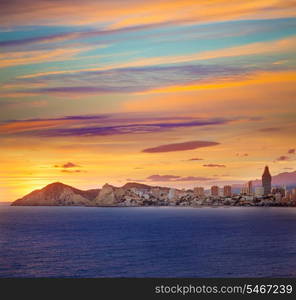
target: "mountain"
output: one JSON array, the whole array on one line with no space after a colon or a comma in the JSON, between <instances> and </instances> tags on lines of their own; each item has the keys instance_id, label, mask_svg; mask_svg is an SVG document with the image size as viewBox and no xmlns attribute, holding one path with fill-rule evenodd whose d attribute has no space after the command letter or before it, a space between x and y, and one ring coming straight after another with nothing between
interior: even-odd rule
<instances>
[{"instance_id":1,"label":"mountain","mask_svg":"<svg viewBox=\"0 0 296 300\"><path fill-rule=\"evenodd\" d=\"M170 188L166 187L152 186L134 182L127 183L121 187L117 187L107 184L106 184L100 189L94 189L83 191L56 181L39 190L36 190L17 200L12 203L13 206L123 206L130 205L127 203L143 203L145 200L141 194L146 191L152 195L152 198L160 199L162 194L165 194L169 192ZM296 171L281 173L272 177L272 185L285 185L288 187L296 187ZM261 186L261 180L257 179L253 181L253 186ZM233 185L233 190L239 192L241 185Z\"/></svg>"},{"instance_id":2,"label":"mountain","mask_svg":"<svg viewBox=\"0 0 296 300\"><path fill-rule=\"evenodd\" d=\"M121 200L125 194L125 189L112 186L113 185L105 184L102 188L99 193L95 199L95 202L97 206L117 206L121 201Z\"/></svg>"},{"instance_id":3,"label":"mountain","mask_svg":"<svg viewBox=\"0 0 296 300\"><path fill-rule=\"evenodd\" d=\"M17 200L12 203L13 206L27 206L34 205L52 206L82 205L89 206L94 205L94 201L99 193L99 189L95 189L84 191L77 189L59 182L54 183L50 184L40 190L36 190Z\"/></svg>"},{"instance_id":4,"label":"mountain","mask_svg":"<svg viewBox=\"0 0 296 300\"><path fill-rule=\"evenodd\" d=\"M296 185L296 171L292 171L294 172L288 172L280 173L274 176L272 176L272 185L281 185L292 186ZM253 185L256 186L261 186L262 182L261 183L261 179L257 179L253 181Z\"/></svg>"},{"instance_id":5,"label":"mountain","mask_svg":"<svg viewBox=\"0 0 296 300\"><path fill-rule=\"evenodd\" d=\"M128 183L121 187L116 187L106 183L101 189L95 189L84 191L59 182L55 182L39 190L36 190L17 200L12 203L13 206L125 206L135 202L142 203L141 201L145 200L139 194L139 192L144 191L151 192L153 196L157 198L161 193L169 191L169 188L165 187L151 186L139 183L133 182Z\"/></svg>"},{"instance_id":6,"label":"mountain","mask_svg":"<svg viewBox=\"0 0 296 300\"><path fill-rule=\"evenodd\" d=\"M106 184L100 189L94 189L83 191L59 182L55 182L46 186L40 190L36 190L13 202L11 205L16 206L118 206L125 198L125 196L131 196L137 198L137 195L134 194L129 190L133 188L149 190L154 187L133 182L125 184L123 187L117 187L107 184Z\"/></svg>"},{"instance_id":7,"label":"mountain","mask_svg":"<svg viewBox=\"0 0 296 300\"><path fill-rule=\"evenodd\" d=\"M134 188L141 189L146 190L144 189L149 189L152 187L148 185L135 182L129 182L122 186L123 189L130 189Z\"/></svg>"}]
</instances>

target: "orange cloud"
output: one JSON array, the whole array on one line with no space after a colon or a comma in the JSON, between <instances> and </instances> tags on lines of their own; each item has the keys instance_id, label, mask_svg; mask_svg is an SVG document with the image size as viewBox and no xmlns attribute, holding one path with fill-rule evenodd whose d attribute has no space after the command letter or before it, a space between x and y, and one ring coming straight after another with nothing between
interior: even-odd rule
<instances>
[{"instance_id":1,"label":"orange cloud","mask_svg":"<svg viewBox=\"0 0 296 300\"><path fill-rule=\"evenodd\" d=\"M51 71L25 75L18 77L21 78L32 78L50 75L69 74L73 74L82 72L103 71L115 69L158 65L165 64L172 64L189 62L221 58L230 57L264 54L295 51L296 43L296 38L294 37L268 42L263 42L253 43L242 46L232 47L215 50L196 53L188 55L172 56L165 56L146 58L129 61L125 63L113 64L95 68L91 68L75 70L71 70Z\"/></svg>"},{"instance_id":2,"label":"orange cloud","mask_svg":"<svg viewBox=\"0 0 296 300\"><path fill-rule=\"evenodd\" d=\"M65 49L43 50L22 51L18 52L8 52L0 54L0 68L2 68L20 65L45 62L52 61L62 61L67 60L84 50L86 50L86 48L81 49L77 48L78 49Z\"/></svg>"},{"instance_id":3,"label":"orange cloud","mask_svg":"<svg viewBox=\"0 0 296 300\"><path fill-rule=\"evenodd\" d=\"M85 0L82 6L80 1L66 0L59 1L58 4L53 4L46 1L38 1L28 0L25 4L20 0L10 2L4 2L1 6L1 24L5 26L18 25L22 24L31 25L65 24L69 25L99 23L110 24L108 28L120 28L126 26L133 26L141 24L149 24L157 22L200 22L229 20L246 18L249 19L283 17L290 17L296 15L295 9L295 1L267 0L250 1L240 0L233 2L225 0L219 0L211 1L201 0L197 1L193 0L161 0L141 1L129 0L124 2L124 6L120 0L99 1Z\"/></svg>"},{"instance_id":4,"label":"orange cloud","mask_svg":"<svg viewBox=\"0 0 296 300\"><path fill-rule=\"evenodd\" d=\"M210 51L203 52L196 56L196 60L202 60L220 58L250 55L268 53L291 51L296 48L296 40L295 36L290 38L287 38L279 40L268 42L261 42L253 43L241 46L232 47Z\"/></svg>"},{"instance_id":5,"label":"orange cloud","mask_svg":"<svg viewBox=\"0 0 296 300\"><path fill-rule=\"evenodd\" d=\"M157 1L157 4L144 7L138 11L137 7L133 8L136 10L129 12L132 14L128 17L124 18L112 25L112 28L116 28L124 26L132 26L138 24L149 24L159 22L165 22L174 21L177 23L196 23L214 21L221 21L242 19L246 18L249 19L281 17L295 16L295 12L290 9L296 6L294 1L288 1L284 3L280 1L270 1L266 0L256 1L250 1L238 0L234 3L226 0L204 1L185 0L183 1ZM151 4L152 0L148 3Z\"/></svg>"},{"instance_id":6,"label":"orange cloud","mask_svg":"<svg viewBox=\"0 0 296 300\"><path fill-rule=\"evenodd\" d=\"M26 91L22 92L17 92L18 91L14 92L8 92L0 93L0 97L3 98L15 98L28 97L32 97L37 95L36 93L24 92Z\"/></svg>"},{"instance_id":7,"label":"orange cloud","mask_svg":"<svg viewBox=\"0 0 296 300\"><path fill-rule=\"evenodd\" d=\"M170 93L187 92L206 89L217 89L235 87L246 85L265 83L267 82L269 83L292 82L296 81L296 71L283 71L281 72L257 72L250 74L245 78L237 77L233 79L222 79L221 81L217 80L216 82L200 81L193 84L176 86L172 86L155 89L149 91L137 93L140 94L163 93Z\"/></svg>"},{"instance_id":8,"label":"orange cloud","mask_svg":"<svg viewBox=\"0 0 296 300\"><path fill-rule=\"evenodd\" d=\"M67 120L40 120L33 120L31 121L22 121L4 124L0 124L0 133L14 133L26 131L30 130L39 129L51 128L56 126L65 124L66 122L69 123L69 121Z\"/></svg>"},{"instance_id":9,"label":"orange cloud","mask_svg":"<svg viewBox=\"0 0 296 300\"><path fill-rule=\"evenodd\" d=\"M296 44L296 37L289 38L268 42L263 42L253 43L241 46L232 47L226 48L210 51L206 51L192 54L188 55L172 56L165 56L148 58L136 60L119 66L117 67L135 67L155 65L164 64L169 64L189 62L193 61L206 60L220 58L241 56L252 55L264 54L290 51L294 51Z\"/></svg>"},{"instance_id":10,"label":"orange cloud","mask_svg":"<svg viewBox=\"0 0 296 300\"><path fill-rule=\"evenodd\" d=\"M292 95L295 93L295 87L296 73L291 71L289 72L264 72L249 74L248 78L240 78L210 82L202 82L185 86L180 86L168 87L141 94L135 94L122 104L121 109L125 111L133 111L137 112L146 111L153 111L157 112L164 111L179 111L186 112L191 111L198 112L202 117L208 117L218 112L229 116L238 115L238 112L259 115L264 111L274 111L275 113L284 112L287 107L294 107L294 99Z\"/></svg>"}]
</instances>

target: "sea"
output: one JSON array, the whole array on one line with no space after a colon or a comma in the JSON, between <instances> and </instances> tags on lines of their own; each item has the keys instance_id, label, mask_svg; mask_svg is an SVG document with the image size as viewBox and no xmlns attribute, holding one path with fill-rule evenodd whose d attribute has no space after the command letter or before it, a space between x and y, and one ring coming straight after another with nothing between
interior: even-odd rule
<instances>
[{"instance_id":1,"label":"sea","mask_svg":"<svg viewBox=\"0 0 296 300\"><path fill-rule=\"evenodd\" d=\"M42 277L85 278L108 277L185 277L192 278L229 277L296 277L296 208L272 207L236 207L204 208L168 207L138 207L122 208L108 207L18 207L0 204L0 277Z\"/></svg>"}]
</instances>

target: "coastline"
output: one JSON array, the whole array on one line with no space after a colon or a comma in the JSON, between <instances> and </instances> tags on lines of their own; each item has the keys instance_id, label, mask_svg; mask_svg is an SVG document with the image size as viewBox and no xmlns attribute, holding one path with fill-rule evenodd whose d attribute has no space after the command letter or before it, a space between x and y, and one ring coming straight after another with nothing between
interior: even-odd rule
<instances>
[{"instance_id":1,"label":"coastline","mask_svg":"<svg viewBox=\"0 0 296 300\"><path fill-rule=\"evenodd\" d=\"M17 207L77 207L98 208L196 208L194 209L203 208L248 208L252 207L261 208L270 208L274 207L279 208L296 208L296 206L282 205L202 205L196 206L174 205L149 205L151 206L145 205L139 205L123 206L117 205L119 206L111 205L102 205L100 206L96 205L90 206L92 205L13 205L13 201L7 204L7 205L3 203L1 204L0 202L0 205L4 206Z\"/></svg>"}]
</instances>

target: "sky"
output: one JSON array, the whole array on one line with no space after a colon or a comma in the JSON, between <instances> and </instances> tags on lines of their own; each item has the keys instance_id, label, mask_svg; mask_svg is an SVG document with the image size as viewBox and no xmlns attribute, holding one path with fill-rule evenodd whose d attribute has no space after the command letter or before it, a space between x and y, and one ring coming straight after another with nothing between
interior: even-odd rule
<instances>
[{"instance_id":1,"label":"sky","mask_svg":"<svg viewBox=\"0 0 296 300\"><path fill-rule=\"evenodd\" d=\"M225 0L145 0L108 1L48 0L2 0L0 6L0 201L12 201L34 190L57 181L83 189L99 188L106 183L120 186L129 181L181 188L241 183L261 177L265 165L269 166L272 175L295 171L296 151L296 107L295 103L296 81L296 1L286 0L231 1Z\"/></svg>"}]
</instances>

